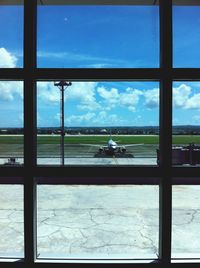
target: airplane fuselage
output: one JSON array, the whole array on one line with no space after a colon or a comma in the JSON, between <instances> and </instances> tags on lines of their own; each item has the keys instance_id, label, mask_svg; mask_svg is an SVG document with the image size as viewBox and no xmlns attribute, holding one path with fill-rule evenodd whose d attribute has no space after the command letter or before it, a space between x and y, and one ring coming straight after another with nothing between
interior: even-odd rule
<instances>
[{"instance_id":1,"label":"airplane fuselage","mask_svg":"<svg viewBox=\"0 0 200 268\"><path fill-rule=\"evenodd\" d=\"M113 138L110 138L107 144L108 145L100 149L100 151L105 153L107 155L112 155L112 156L116 154L114 153L124 153L126 149L122 147L119 147L116 142L111 139Z\"/></svg>"},{"instance_id":2,"label":"airplane fuselage","mask_svg":"<svg viewBox=\"0 0 200 268\"><path fill-rule=\"evenodd\" d=\"M117 143L115 142L111 139L108 141L108 147L109 149L114 151L115 150L117 149Z\"/></svg>"}]
</instances>

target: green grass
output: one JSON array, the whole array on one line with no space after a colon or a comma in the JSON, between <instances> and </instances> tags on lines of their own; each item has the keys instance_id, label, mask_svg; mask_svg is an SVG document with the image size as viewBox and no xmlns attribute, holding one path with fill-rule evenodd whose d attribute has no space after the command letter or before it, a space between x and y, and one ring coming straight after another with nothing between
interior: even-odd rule
<instances>
[{"instance_id":1,"label":"green grass","mask_svg":"<svg viewBox=\"0 0 200 268\"><path fill-rule=\"evenodd\" d=\"M1 136L0 134L0 144L23 144L23 140L24 140L23 136L8 136L10 135L6 136Z\"/></svg>"},{"instance_id":2,"label":"green grass","mask_svg":"<svg viewBox=\"0 0 200 268\"><path fill-rule=\"evenodd\" d=\"M173 144L187 144L191 143L200 144L200 135L176 135L178 136L174 135L172 140Z\"/></svg>"},{"instance_id":3,"label":"green grass","mask_svg":"<svg viewBox=\"0 0 200 268\"><path fill-rule=\"evenodd\" d=\"M139 144L137 143L152 144L158 144L159 142L159 136L155 135L156 136L145 135L147 136L133 136L119 135L117 136L113 135L112 137L114 141L115 141L120 144L130 144L134 143ZM82 143L95 144L104 144L108 142L109 136L86 136L82 135L84 136L65 136L65 143L68 144L78 144ZM187 144L192 142L196 144L200 144L200 135L177 135L173 136L173 144ZM7 135L9 136L0 136L0 144L23 144L23 136L11 136ZM58 136L38 136L37 139L37 143L40 144L59 144L60 142L60 137Z\"/></svg>"}]
</instances>

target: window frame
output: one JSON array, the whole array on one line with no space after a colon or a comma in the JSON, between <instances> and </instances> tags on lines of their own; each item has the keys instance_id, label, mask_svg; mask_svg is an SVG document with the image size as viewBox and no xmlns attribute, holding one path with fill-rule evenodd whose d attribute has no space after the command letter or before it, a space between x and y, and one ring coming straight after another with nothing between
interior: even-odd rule
<instances>
[{"instance_id":1,"label":"window frame","mask_svg":"<svg viewBox=\"0 0 200 268\"><path fill-rule=\"evenodd\" d=\"M200 80L200 68L172 68L172 0L160 0L159 8L160 12L160 68L91 69L57 69L53 68L49 69L45 68L41 69L36 67L37 0L24 0L24 67L20 69L1 69L0 76L0 80L24 80L24 165L20 167L0 167L1 171L0 184L24 184L24 237L25 241L24 248L25 256L23 260L17 261L1 259L0 264L4 267L87 267L149 267L199 267L199 263L185 260L171 263L171 254L172 184L200 184L200 167L176 167L171 165L172 139L172 81L191 81ZM72 81L81 80L145 80L160 81L160 151L161 157L159 166L137 166L127 167L123 166L113 167L98 167L62 166L58 167L48 166L36 166L36 81L41 80L58 80L67 78ZM118 262L99 263L89 262L78 262L71 263L66 260L55 261L41 260L36 258L36 242L37 238L36 221L36 216L37 183L44 183L45 178L55 178L53 177L61 178L56 182L59 184L94 184L98 185L123 184L159 184L159 259L150 263L137 261L120 263ZM103 4L132 4L132 0L104 0ZM85 3L101 4L103 0L84 0ZM84 177L79 176L84 173Z\"/></svg>"}]
</instances>

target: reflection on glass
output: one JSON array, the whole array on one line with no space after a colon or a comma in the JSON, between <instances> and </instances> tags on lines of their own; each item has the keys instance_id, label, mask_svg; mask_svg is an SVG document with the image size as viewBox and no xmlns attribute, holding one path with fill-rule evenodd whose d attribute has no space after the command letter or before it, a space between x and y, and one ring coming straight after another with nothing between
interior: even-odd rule
<instances>
[{"instance_id":1,"label":"reflection on glass","mask_svg":"<svg viewBox=\"0 0 200 268\"><path fill-rule=\"evenodd\" d=\"M24 255L24 231L23 208L23 186L19 185L0 185L0 257L9 258L16 257L21 259Z\"/></svg>"},{"instance_id":2,"label":"reflection on glass","mask_svg":"<svg viewBox=\"0 0 200 268\"><path fill-rule=\"evenodd\" d=\"M60 258L78 258L82 259L86 258L93 259L118 259L122 258L129 259L140 258L144 259L146 258L155 259L158 255L158 235L159 223L158 208L159 204L158 197L158 186L133 185L119 186L112 186L78 185L74 186L56 185L38 185L37 190L38 217L37 218L37 253L39 257Z\"/></svg>"},{"instance_id":3,"label":"reflection on glass","mask_svg":"<svg viewBox=\"0 0 200 268\"><path fill-rule=\"evenodd\" d=\"M174 67L188 67L195 68L200 67L200 50L199 52L200 34L199 22L200 14L200 6L191 5L190 0L184 1L186 6L180 5L182 6L175 6L174 4L173 11L173 52L174 57L173 61L174 63ZM198 1L195 2L198 4Z\"/></svg>"},{"instance_id":4,"label":"reflection on glass","mask_svg":"<svg viewBox=\"0 0 200 268\"><path fill-rule=\"evenodd\" d=\"M174 165L196 165L200 164L200 115L199 111L200 105L200 82L186 82L174 82L173 85L173 142L172 159Z\"/></svg>"},{"instance_id":5,"label":"reflection on glass","mask_svg":"<svg viewBox=\"0 0 200 268\"><path fill-rule=\"evenodd\" d=\"M196 185L178 185L173 187L173 191L172 208L173 206L172 215L172 258L199 258L200 254L199 250L200 246L199 220L200 218L200 186Z\"/></svg>"},{"instance_id":6,"label":"reflection on glass","mask_svg":"<svg viewBox=\"0 0 200 268\"><path fill-rule=\"evenodd\" d=\"M96 5L77 6L69 5L38 5L38 33L37 56L38 67L79 68L104 68L157 67L159 66L159 9L157 5L147 6L136 6Z\"/></svg>"},{"instance_id":7,"label":"reflection on glass","mask_svg":"<svg viewBox=\"0 0 200 268\"><path fill-rule=\"evenodd\" d=\"M23 154L24 156L23 150L24 146L23 145L23 89L23 81L0 81L0 165L5 165L14 166L19 165L23 163Z\"/></svg>"},{"instance_id":8,"label":"reflection on glass","mask_svg":"<svg viewBox=\"0 0 200 268\"><path fill-rule=\"evenodd\" d=\"M16 5L5 5L6 1L3 0L4 4L0 3L0 37L1 35L0 42L0 68L16 68L23 67L23 22L24 16L23 11L23 7L22 3L21 6L17 0L15 2ZM21 3L24 1L19 1Z\"/></svg>"},{"instance_id":9,"label":"reflection on glass","mask_svg":"<svg viewBox=\"0 0 200 268\"><path fill-rule=\"evenodd\" d=\"M38 124L37 129L38 133L37 140L37 164L62 164L63 157L66 165L144 165L157 165L157 150L159 146L159 82L73 82L68 86L59 86L60 81L55 84L52 82L37 82L37 120Z\"/></svg>"}]
</instances>

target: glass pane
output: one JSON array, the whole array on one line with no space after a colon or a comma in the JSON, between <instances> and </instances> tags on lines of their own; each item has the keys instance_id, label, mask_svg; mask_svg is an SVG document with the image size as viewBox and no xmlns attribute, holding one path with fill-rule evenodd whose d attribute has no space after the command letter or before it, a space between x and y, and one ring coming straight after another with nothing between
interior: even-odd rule
<instances>
[{"instance_id":1,"label":"glass pane","mask_svg":"<svg viewBox=\"0 0 200 268\"><path fill-rule=\"evenodd\" d=\"M173 85L173 142L172 159L174 165L195 165L200 164L200 102L200 82L186 82L174 82Z\"/></svg>"},{"instance_id":2,"label":"glass pane","mask_svg":"<svg viewBox=\"0 0 200 268\"><path fill-rule=\"evenodd\" d=\"M1 35L0 42L0 68L17 68L23 67L23 27L24 13L23 15L24 9L22 3L24 1L19 1L15 0L15 4L7 5L5 3L8 1L3 1L5 4L0 3L0 37Z\"/></svg>"},{"instance_id":3,"label":"glass pane","mask_svg":"<svg viewBox=\"0 0 200 268\"><path fill-rule=\"evenodd\" d=\"M24 161L24 154L23 150L24 150L23 142L24 138L23 131L24 122L23 115L23 81L0 81L0 165L4 164L7 165L13 166L22 164Z\"/></svg>"},{"instance_id":4,"label":"glass pane","mask_svg":"<svg viewBox=\"0 0 200 268\"><path fill-rule=\"evenodd\" d=\"M145 258L153 259L157 258L158 254L159 206L159 191L158 186L134 185L103 186L87 185L68 186L62 185L38 185L37 190L38 217L37 218L37 253L39 257L58 258L71 258L82 259L86 258L93 259L131 259L138 258L147 259Z\"/></svg>"},{"instance_id":5,"label":"glass pane","mask_svg":"<svg viewBox=\"0 0 200 268\"><path fill-rule=\"evenodd\" d=\"M137 67L141 68L148 67L159 67L159 9L157 5L136 6L110 5L52 5L45 4L43 5L38 5L38 32L37 57L38 67L71 68L124 68Z\"/></svg>"},{"instance_id":6,"label":"glass pane","mask_svg":"<svg viewBox=\"0 0 200 268\"><path fill-rule=\"evenodd\" d=\"M200 12L200 8L199 1L195 1L195 6L193 1L189 0L184 2L184 5L174 5L173 8L173 46L174 56L173 63L174 67L188 67L195 68L200 67L200 52L199 48L200 38L200 29L199 24ZM184 1L178 1L176 0L175 3L183 2Z\"/></svg>"},{"instance_id":7,"label":"glass pane","mask_svg":"<svg viewBox=\"0 0 200 268\"><path fill-rule=\"evenodd\" d=\"M37 82L37 114L38 118L37 157L37 164L47 164L86 165L157 165L157 157L156 152L159 146L159 82L78 82L60 81L55 83L51 82Z\"/></svg>"},{"instance_id":8,"label":"glass pane","mask_svg":"<svg viewBox=\"0 0 200 268\"><path fill-rule=\"evenodd\" d=\"M9 258L22 258L24 255L24 228L23 205L23 185L2 185L1 183L0 188L0 257Z\"/></svg>"},{"instance_id":9,"label":"glass pane","mask_svg":"<svg viewBox=\"0 0 200 268\"><path fill-rule=\"evenodd\" d=\"M199 211L200 203L200 186L196 185L178 185L173 187L173 196L172 203L173 207L172 214L172 257L175 258L199 258L200 256L199 247L200 249L200 236L199 229L200 209Z\"/></svg>"}]
</instances>

